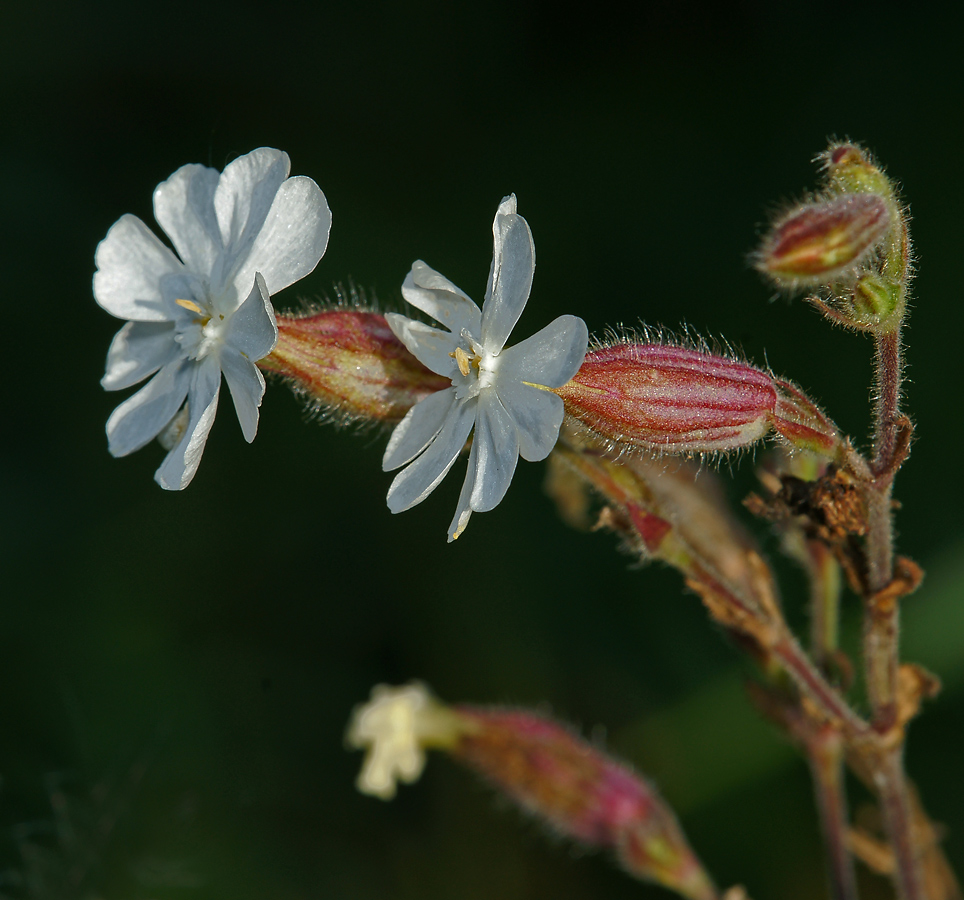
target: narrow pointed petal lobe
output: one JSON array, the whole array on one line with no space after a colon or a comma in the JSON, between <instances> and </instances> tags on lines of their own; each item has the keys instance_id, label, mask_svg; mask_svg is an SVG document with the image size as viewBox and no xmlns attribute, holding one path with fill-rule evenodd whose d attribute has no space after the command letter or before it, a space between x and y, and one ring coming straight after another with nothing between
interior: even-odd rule
<instances>
[{"instance_id":1,"label":"narrow pointed petal lobe","mask_svg":"<svg viewBox=\"0 0 964 900\"><path fill-rule=\"evenodd\" d=\"M459 538L465 529L472 515L471 498L475 488L478 466L478 449L474 440L469 457L467 470L460 493L455 514L448 530L448 544Z\"/></svg>"},{"instance_id":2,"label":"narrow pointed petal lobe","mask_svg":"<svg viewBox=\"0 0 964 900\"><path fill-rule=\"evenodd\" d=\"M265 382L262 374L255 364L238 353L228 349L221 354L220 367L229 387L243 435L249 444L253 441L257 432L259 417L259 410L265 390Z\"/></svg>"},{"instance_id":3,"label":"narrow pointed petal lobe","mask_svg":"<svg viewBox=\"0 0 964 900\"><path fill-rule=\"evenodd\" d=\"M174 324L167 322L131 322L124 325L115 335L108 352L105 374L101 380L102 387L106 390L119 390L136 384L179 356L180 349L174 338Z\"/></svg>"},{"instance_id":4,"label":"narrow pointed petal lobe","mask_svg":"<svg viewBox=\"0 0 964 900\"><path fill-rule=\"evenodd\" d=\"M162 368L147 385L119 405L109 417L106 428L110 453L116 457L122 457L146 445L167 425L181 406L188 392L191 381L192 366L187 360L179 359Z\"/></svg>"},{"instance_id":5,"label":"narrow pointed petal lobe","mask_svg":"<svg viewBox=\"0 0 964 900\"><path fill-rule=\"evenodd\" d=\"M271 352L277 344L278 330L275 314L265 282L260 273L256 273L253 286L242 305L229 317L224 330L224 344L238 351L254 363Z\"/></svg>"},{"instance_id":6,"label":"narrow pointed petal lobe","mask_svg":"<svg viewBox=\"0 0 964 900\"><path fill-rule=\"evenodd\" d=\"M515 195L505 199L497 212L493 226L494 240L493 268L490 277L490 287L483 306L482 327L482 342L488 351L497 353L501 350L524 309L531 289L535 265L535 249L530 229L524 218L517 214Z\"/></svg>"},{"instance_id":7,"label":"narrow pointed petal lobe","mask_svg":"<svg viewBox=\"0 0 964 900\"><path fill-rule=\"evenodd\" d=\"M511 481L518 461L519 451L519 437L513 419L501 404L496 393L490 390L482 393L479 398L479 407L473 444L473 450L478 446L475 483L470 500L472 510L479 512L490 511L501 502Z\"/></svg>"},{"instance_id":8,"label":"narrow pointed petal lobe","mask_svg":"<svg viewBox=\"0 0 964 900\"><path fill-rule=\"evenodd\" d=\"M383 471L391 471L409 462L422 452L439 433L452 411L455 400L455 390L450 388L430 395L411 408L400 423L395 428L388 443L383 459Z\"/></svg>"},{"instance_id":9,"label":"narrow pointed petal lobe","mask_svg":"<svg viewBox=\"0 0 964 900\"><path fill-rule=\"evenodd\" d=\"M588 330L584 321L579 317L568 315L558 318L535 334L520 343L505 349L500 355L499 372L501 377L514 379L553 388L562 386L573 378L584 361L588 345Z\"/></svg>"},{"instance_id":10,"label":"narrow pointed petal lobe","mask_svg":"<svg viewBox=\"0 0 964 900\"><path fill-rule=\"evenodd\" d=\"M429 315L451 332L458 335L464 327L478 339L481 332L481 311L474 301L450 281L419 259L413 265L402 286L402 294L407 302Z\"/></svg>"},{"instance_id":11,"label":"narrow pointed petal lobe","mask_svg":"<svg viewBox=\"0 0 964 900\"><path fill-rule=\"evenodd\" d=\"M424 365L437 374L451 378L457 369L457 363L451 355L459 344L458 337L448 332L439 330L428 325L395 313L388 313L385 318L393 332L412 354Z\"/></svg>"},{"instance_id":12,"label":"narrow pointed petal lobe","mask_svg":"<svg viewBox=\"0 0 964 900\"><path fill-rule=\"evenodd\" d=\"M214 357L208 357L193 368L193 378L188 397L189 412L190 418L183 438L168 454L155 474L155 480L165 490L182 490L190 483L196 472L216 413L221 377L221 372Z\"/></svg>"},{"instance_id":13,"label":"narrow pointed petal lobe","mask_svg":"<svg viewBox=\"0 0 964 900\"><path fill-rule=\"evenodd\" d=\"M387 500L389 508L395 513L408 509L424 500L445 476L464 446L474 422L477 400L474 399L457 405L452 415L447 418L439 434L422 454L396 475L389 490Z\"/></svg>"}]
</instances>

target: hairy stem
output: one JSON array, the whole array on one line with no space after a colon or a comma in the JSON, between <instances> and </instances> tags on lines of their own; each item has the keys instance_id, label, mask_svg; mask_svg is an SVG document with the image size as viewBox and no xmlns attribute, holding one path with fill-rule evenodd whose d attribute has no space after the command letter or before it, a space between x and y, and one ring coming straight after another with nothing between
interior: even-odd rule
<instances>
[{"instance_id":1,"label":"hairy stem","mask_svg":"<svg viewBox=\"0 0 964 900\"><path fill-rule=\"evenodd\" d=\"M845 784L845 746L840 732L832 728L821 728L814 731L805 743L828 860L828 873L832 900L857 900L858 896L853 858L848 841L849 816ZM829 672L832 659L838 648L839 604L842 586L839 565L828 548L817 541L807 541L806 548L809 563L811 614L811 651L814 660L822 671Z\"/></svg>"},{"instance_id":2,"label":"hairy stem","mask_svg":"<svg viewBox=\"0 0 964 900\"><path fill-rule=\"evenodd\" d=\"M893 563L893 537L891 507L891 495L894 476L900 461L897 457L898 437L900 426L899 402L901 389L902 359L899 329L895 329L876 336L875 373L876 394L875 413L874 456L871 466L872 480L868 499L869 532L867 538L867 585L869 593L875 593L883 589L891 580Z\"/></svg>"},{"instance_id":3,"label":"hairy stem","mask_svg":"<svg viewBox=\"0 0 964 900\"><path fill-rule=\"evenodd\" d=\"M839 732L831 728L825 728L816 734L806 745L822 829L828 857L831 896L836 900L854 900L858 897L853 860L847 840L848 830L848 814L844 778L844 744Z\"/></svg>"},{"instance_id":4,"label":"hairy stem","mask_svg":"<svg viewBox=\"0 0 964 900\"><path fill-rule=\"evenodd\" d=\"M772 651L802 694L811 701L823 717L840 729L848 741L860 741L869 734L868 724L857 715L842 696L825 678L791 634L787 632L784 638L772 647Z\"/></svg>"},{"instance_id":5,"label":"hairy stem","mask_svg":"<svg viewBox=\"0 0 964 900\"><path fill-rule=\"evenodd\" d=\"M914 834L914 817L906 777L903 771L903 756L902 747L897 747L882 756L874 774L874 779L879 795L884 824L894 856L895 867L894 878L898 897L902 900L928 900L921 869L921 860Z\"/></svg>"},{"instance_id":6,"label":"hairy stem","mask_svg":"<svg viewBox=\"0 0 964 900\"><path fill-rule=\"evenodd\" d=\"M871 466L872 479L867 485L868 530L866 544L864 655L868 695L872 706L874 727L882 735L898 727L899 623L899 596L887 589L894 577L892 494L894 476L902 460L899 453L900 402L902 369L900 323L876 336L875 373L876 387L874 457ZM895 883L900 900L926 900L920 856L915 839L908 784L903 768L903 734L894 746L880 755L873 778L879 794L885 828L893 850L895 863Z\"/></svg>"}]
</instances>

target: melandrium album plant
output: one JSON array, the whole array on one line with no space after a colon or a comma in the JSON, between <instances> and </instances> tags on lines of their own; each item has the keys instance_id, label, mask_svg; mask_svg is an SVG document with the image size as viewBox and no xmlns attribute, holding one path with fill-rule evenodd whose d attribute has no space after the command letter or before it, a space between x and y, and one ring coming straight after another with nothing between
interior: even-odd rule
<instances>
[{"instance_id":1,"label":"melandrium album plant","mask_svg":"<svg viewBox=\"0 0 964 900\"><path fill-rule=\"evenodd\" d=\"M296 313L275 310L275 294L314 270L325 250L331 218L322 190L307 176L288 177L288 156L264 147L234 161L222 172L186 165L155 190L155 216L177 255L131 215L120 218L97 249L93 296L109 313L128 320L110 346L103 386L114 391L154 377L116 409L106 424L110 453L124 456L156 437L169 452L155 477L162 487L182 490L194 477L216 410L222 375L227 380L245 440L254 440L267 371L332 420L384 426L387 507L398 514L425 500L464 453L469 461L448 541L462 536L472 513L494 510L509 488L518 460L547 461L549 492L567 524L610 530L638 560L657 560L677 570L711 617L759 667L749 698L799 749L812 775L833 898L856 900L855 860L888 877L901 900L950 900L961 896L924 805L903 767L909 724L940 685L936 677L900 657L900 601L921 583L922 570L895 548L893 482L909 451L913 425L901 408L902 336L913 263L906 210L891 179L861 146L835 142L821 157L824 185L776 219L750 261L777 290L800 293L829 321L868 334L875 348L873 445L864 453L793 380L700 340L643 327L590 342L586 326L570 307L534 335L509 343L534 284L534 238L513 194L501 200L493 224L493 258L481 309L466 293L419 259L400 282L405 303L433 321L373 309L362 296ZM398 688L379 686L353 714L346 739L365 753L358 788L384 800L420 776L429 748L442 751L568 840L609 851L627 873L695 900L747 897L743 886L720 890L686 839L671 805L641 774L540 712L491 706L446 705L419 682ZM728 500L711 463L752 449L760 484L743 505L771 528L807 583L811 630L801 637L786 623L775 573L756 539ZM841 596L845 586L861 600L863 617L860 690L837 639ZM851 821L846 794L846 769L866 785L879 807L879 834Z\"/></svg>"}]
</instances>

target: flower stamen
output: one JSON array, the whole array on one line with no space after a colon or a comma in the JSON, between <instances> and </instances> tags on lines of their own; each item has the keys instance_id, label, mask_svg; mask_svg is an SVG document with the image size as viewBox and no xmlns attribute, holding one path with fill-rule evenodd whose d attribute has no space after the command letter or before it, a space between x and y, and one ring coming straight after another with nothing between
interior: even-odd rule
<instances>
[{"instance_id":1,"label":"flower stamen","mask_svg":"<svg viewBox=\"0 0 964 900\"><path fill-rule=\"evenodd\" d=\"M204 310L193 300L175 299L175 303L183 308L196 313L204 315Z\"/></svg>"},{"instance_id":2,"label":"flower stamen","mask_svg":"<svg viewBox=\"0 0 964 900\"><path fill-rule=\"evenodd\" d=\"M455 359L460 372L464 376L468 376L470 370L470 359L463 349L461 347L457 346L454 351L449 354L449 356ZM476 362L473 359L471 362Z\"/></svg>"}]
</instances>

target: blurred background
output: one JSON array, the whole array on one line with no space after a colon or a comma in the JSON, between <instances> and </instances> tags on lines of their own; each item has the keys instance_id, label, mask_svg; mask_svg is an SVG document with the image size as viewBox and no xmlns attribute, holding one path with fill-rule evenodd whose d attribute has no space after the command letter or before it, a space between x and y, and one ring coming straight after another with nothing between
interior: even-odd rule
<instances>
[{"instance_id":1,"label":"blurred background","mask_svg":"<svg viewBox=\"0 0 964 900\"><path fill-rule=\"evenodd\" d=\"M411 261L423 258L481 301L491 257L491 219L502 196L514 191L534 233L539 265L520 337L565 312L583 316L592 331L644 321L726 338L752 358L799 382L859 441L869 432L870 342L829 327L801 302L777 299L745 264L769 212L816 184L812 159L832 135L864 141L901 183L913 211L919 270L909 331L907 405L919 428L912 458L898 480L900 549L929 569L924 589L905 603L905 654L942 675L946 689L912 728L908 760L959 872L964 872L961 740L964 729L964 543L960 526L963 356L959 346L962 61L960 29L916 8L895 19L861 4L731 4L715 12L688 2L573 8L541 1L199 4L8 4L0 16L0 249L7 307L5 422L0 455L0 894L34 898L339 898L387 900L662 897L666 892L628 880L606 860L550 838L442 757L388 805L354 791L361 754L344 750L344 725L375 683L424 679L444 700L536 706L578 726L647 773L679 812L692 843L720 884L745 883L755 900L825 897L821 852L807 774L784 739L750 710L741 685L751 672L670 570L637 568L608 535L569 531L543 493L544 466L521 464L506 500L451 546L444 541L461 480L461 466L422 506L395 518L385 509L384 434L316 425L282 384L269 384L257 440L249 447L224 403L195 481L185 493L164 493L151 478L164 453L156 444L120 461L108 456L103 423L122 397L98 387L108 344L120 325L92 301L93 249L119 215L132 211L153 226L152 188L188 161L221 167L259 145L280 147L325 190L334 215L329 250L313 275L274 299L282 310L351 282L395 309ZM779 563L790 619L805 628L798 573ZM722 470L736 501L753 486L752 458ZM885 881L862 873L866 897L889 896ZM772 558L777 543L757 530Z\"/></svg>"}]
</instances>

